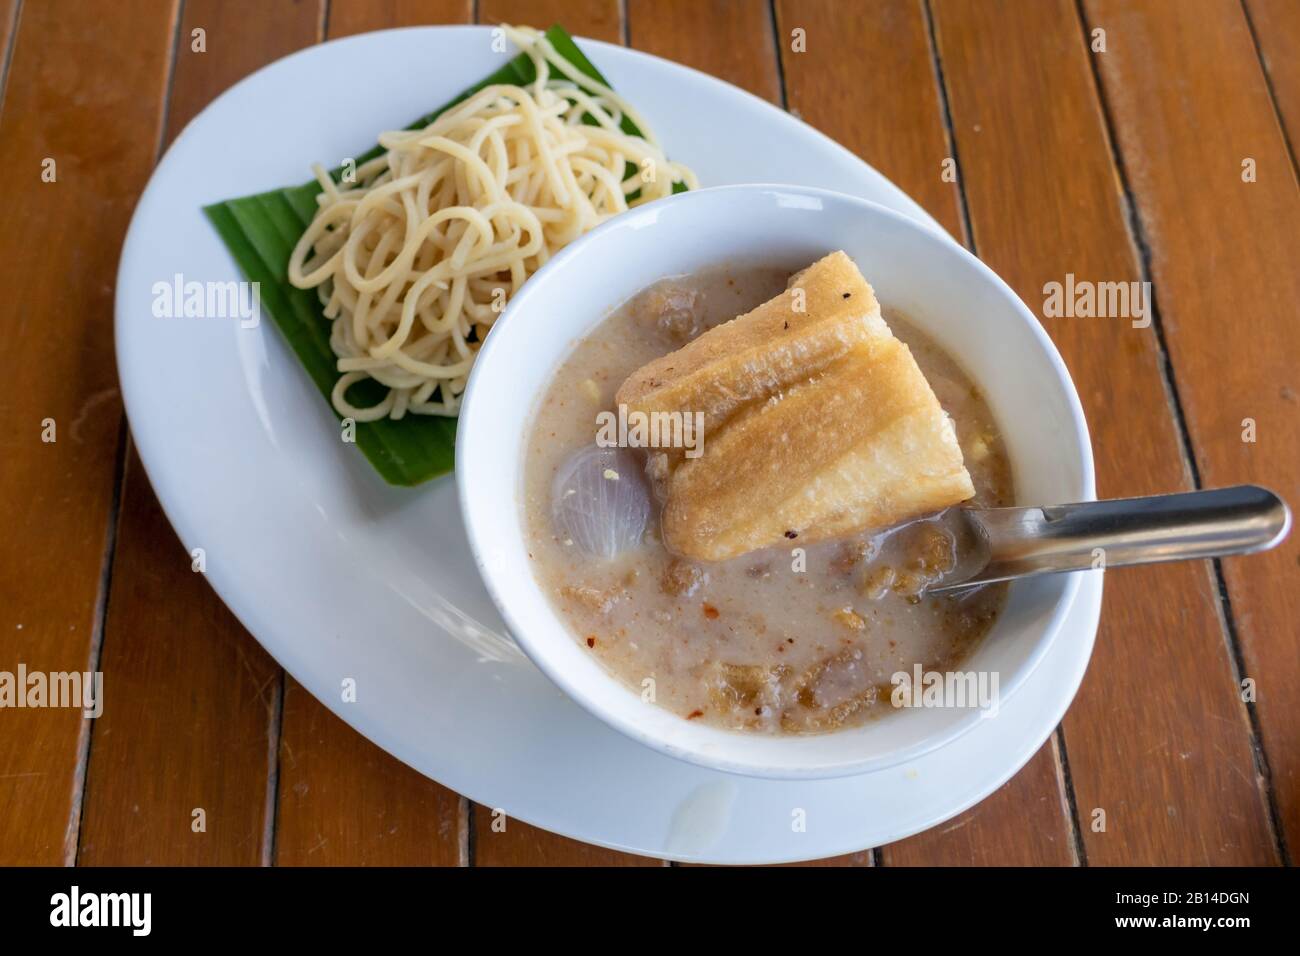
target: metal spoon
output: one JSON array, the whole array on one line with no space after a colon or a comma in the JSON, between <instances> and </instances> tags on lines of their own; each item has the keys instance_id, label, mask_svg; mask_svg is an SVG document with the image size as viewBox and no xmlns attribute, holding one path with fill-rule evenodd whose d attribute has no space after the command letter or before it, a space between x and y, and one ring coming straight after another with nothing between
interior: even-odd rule
<instances>
[{"instance_id":1,"label":"metal spoon","mask_svg":"<svg viewBox=\"0 0 1300 956\"><path fill-rule=\"evenodd\" d=\"M1291 528L1291 514L1286 504L1274 493L1259 486L1242 485L1214 490L1028 508L952 509L960 537L971 543L955 568L926 593L937 593L986 583L1050 573L1232 555L1265 550L1281 543Z\"/></svg>"}]
</instances>

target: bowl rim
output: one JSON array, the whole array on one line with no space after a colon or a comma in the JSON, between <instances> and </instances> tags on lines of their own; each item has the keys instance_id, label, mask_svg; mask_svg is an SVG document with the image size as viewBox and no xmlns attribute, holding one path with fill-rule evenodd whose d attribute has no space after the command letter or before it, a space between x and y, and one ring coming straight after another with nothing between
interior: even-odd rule
<instances>
[{"instance_id":1,"label":"bowl rim","mask_svg":"<svg viewBox=\"0 0 1300 956\"><path fill-rule=\"evenodd\" d=\"M504 619L509 634L535 666L567 696L606 725L644 745L678 759L714 770L773 779L827 779L886 769L935 751L969 732L981 718L981 712L971 709L941 732L883 755L796 766L759 765L702 748L685 747L665 740L587 694L584 681L573 680L569 672L552 661L512 611L509 589L501 586L484 555L489 545L482 531L469 449L474 429L458 428L455 449L457 491L471 554L488 593ZM542 266L509 302L479 352L466 384L460 414L467 420L476 404L477 386L505 337L497 326L511 327L513 316L524 310L541 285L536 279L557 272L612 230L636 226L636 220L656 218L663 203L684 204L710 201L719 194L795 194L833 203L849 204L946 243L1005 298L1028 327L1062 387L1070 409L1080 464L1081 501L1095 500L1095 466L1089 430L1076 387L1063 360L1047 332L1017 293L992 269L944 231L869 200L829 189L774 183L752 183L700 188L659 199L615 216L568 244ZM1007 701L1035 672L1051 646L1057 641L1080 592L1081 574L1063 574L1064 584L1042 633L1012 681L1000 686L1000 701ZM514 436L514 459L522 465L523 436ZM725 735L753 737L743 732L712 728ZM613 303L596 307L606 315L622 303ZM537 395L529 396L530 419ZM607 675L612 684L619 684L616 675ZM567 632L557 613L554 620Z\"/></svg>"}]
</instances>

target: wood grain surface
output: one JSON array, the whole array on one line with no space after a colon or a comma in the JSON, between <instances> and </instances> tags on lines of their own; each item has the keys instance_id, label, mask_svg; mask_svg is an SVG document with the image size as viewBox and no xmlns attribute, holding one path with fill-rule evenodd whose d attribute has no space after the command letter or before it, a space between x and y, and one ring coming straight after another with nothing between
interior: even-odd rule
<instances>
[{"instance_id":1,"label":"wood grain surface","mask_svg":"<svg viewBox=\"0 0 1300 956\"><path fill-rule=\"evenodd\" d=\"M216 597L163 516L138 458L132 453L126 471L101 665L107 685L116 691L93 730L79 862L83 864L257 864L269 859L274 758L282 691L280 670ZM318 40L319 11L315 3L267 4L249 0L188 0L177 32L165 137L169 140L218 93L264 64ZM215 563L226 557L213 553L204 559Z\"/></svg>"},{"instance_id":2,"label":"wood grain surface","mask_svg":"<svg viewBox=\"0 0 1300 956\"><path fill-rule=\"evenodd\" d=\"M1208 562L1130 569L1107 576L1102 621L1090 670L1065 722L1065 744L1088 862L1150 864L1266 863L1277 859L1266 810L1256 779L1248 724L1232 675L1214 572ZM1011 2L1000 9L970 0L942 0L935 4L935 32L949 90L954 132L976 248L981 256L1040 314L1047 282L1142 282L1141 260L1127 222L1124 196L1115 170L1083 25L1068 0ZM1044 325L1062 353L1083 401L1095 451L1099 497L1120 497L1188 489L1192 481L1164 370L1157 324L1135 329L1133 318L1044 318ZM1007 30L1009 9L1018 29Z\"/></svg>"},{"instance_id":3,"label":"wood grain surface","mask_svg":"<svg viewBox=\"0 0 1300 956\"><path fill-rule=\"evenodd\" d=\"M0 123L0 163L7 172L6 221L24 226L0 231L0 281L5 285L7 344L0 352L0 402L9 423L3 434L0 506L0 624L7 671L86 671L96 669L113 536L124 433L122 408L112 354L112 294L118 254L132 208L156 158L171 52L175 8L163 0L125 0L117 17L89 18L75 1L25 4L13 42ZM0 863L61 864L74 859L80 818L85 754L91 726L78 709L52 708L0 712Z\"/></svg>"},{"instance_id":4,"label":"wood grain surface","mask_svg":"<svg viewBox=\"0 0 1300 956\"><path fill-rule=\"evenodd\" d=\"M1129 5L1107 0L1085 4L1090 22L1107 25L1111 49L1097 60L1124 160L1123 172L1135 202L1142 245L1158 297L1160 321L1172 364L1171 371L1200 482L1209 487L1251 482L1274 488L1294 504L1300 501L1300 335L1294 308L1300 300L1300 192L1243 8L1210 0ZM1282 826L1290 846L1300 841L1300 659L1297 649L1300 615L1300 534L1266 554L1225 559L1227 639L1234 658L1241 656L1235 679L1255 682L1254 714L1270 759L1233 768L1263 788L1270 767ZM1276 88L1294 93L1295 75L1282 74ZM1242 724L1242 706L1220 715ZM1224 841L1246 835L1234 830L1222 833ZM1300 6L1290 5L1292 27Z\"/></svg>"},{"instance_id":5,"label":"wood grain surface","mask_svg":"<svg viewBox=\"0 0 1300 956\"><path fill-rule=\"evenodd\" d=\"M462 24L472 22L473 0L330 0L328 7L327 37L331 39L376 30L432 24Z\"/></svg>"},{"instance_id":6,"label":"wood grain surface","mask_svg":"<svg viewBox=\"0 0 1300 956\"><path fill-rule=\"evenodd\" d=\"M636 48L714 75L773 103L781 103L782 94L771 9L765 0L627 0L627 32L629 44Z\"/></svg>"},{"instance_id":7,"label":"wood grain surface","mask_svg":"<svg viewBox=\"0 0 1300 956\"><path fill-rule=\"evenodd\" d=\"M11 425L0 436L0 670L104 671L105 712L95 721L63 708L0 711L0 864L483 865L659 865L663 862L581 844L476 807L371 745L281 671L217 598L162 514L126 430L110 344L116 262L130 212L162 149L211 99L256 68L318 41L376 29L432 23L561 23L574 34L640 49L718 76L794 113L883 171L1003 277L1040 317L1076 381L1092 432L1100 496L1113 497L1256 481L1300 503L1300 335L1292 313L1299 294L1300 3L1289 0L598 0L121 0L112 16L90 17L75 0L0 0L0 162L6 170L6 217L25 228L0 232L0 273L10 340L0 352L0 403ZM1107 576L1102 624L1088 677L1061 727L1016 776L988 799L932 831L822 865L942 865L1279 864L1300 840L1300 537L1264 556L1126 570ZM1045 316L1045 283L1087 281L1150 284L1149 320Z\"/></svg>"},{"instance_id":8,"label":"wood grain surface","mask_svg":"<svg viewBox=\"0 0 1300 956\"><path fill-rule=\"evenodd\" d=\"M943 105L945 97L933 57L925 8L914 0L896 0L854 8L846 21L845 6L829 0L812 3L786 0L776 6L788 106L791 111L861 156L915 198L954 236L966 236L959 180L945 174L945 161L955 160ZM885 865L1019 864L1068 864L1074 860L1071 821L1067 818L1064 784L1051 746L1042 748L1023 772L981 804L941 827L882 850ZM795 30L803 30L803 51L795 52Z\"/></svg>"},{"instance_id":9,"label":"wood grain surface","mask_svg":"<svg viewBox=\"0 0 1300 956\"><path fill-rule=\"evenodd\" d=\"M1293 169L1296 163L1297 145L1300 140L1300 5L1290 0L1245 0L1243 7L1269 83L1269 89L1279 116L1281 133L1288 146Z\"/></svg>"},{"instance_id":10,"label":"wood grain surface","mask_svg":"<svg viewBox=\"0 0 1300 956\"><path fill-rule=\"evenodd\" d=\"M7 77L12 51L12 41L15 35L15 29L20 6L20 0L1 0L0 5L0 83ZM0 107L3 102L3 85L0 85Z\"/></svg>"}]
</instances>

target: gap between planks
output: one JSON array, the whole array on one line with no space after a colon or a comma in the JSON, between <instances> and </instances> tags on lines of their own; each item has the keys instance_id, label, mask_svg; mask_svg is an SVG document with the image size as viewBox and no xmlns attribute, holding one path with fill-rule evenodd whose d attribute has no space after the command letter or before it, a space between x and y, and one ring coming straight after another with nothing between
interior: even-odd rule
<instances>
[{"instance_id":1,"label":"gap between planks","mask_svg":"<svg viewBox=\"0 0 1300 956\"><path fill-rule=\"evenodd\" d=\"M0 113L2 113L7 87L8 76L20 23L23 0L14 0L13 6L10 12L6 26L8 33L4 48L0 55Z\"/></svg>"},{"instance_id":2,"label":"gap between planks","mask_svg":"<svg viewBox=\"0 0 1300 956\"><path fill-rule=\"evenodd\" d=\"M1113 114L1096 58L1089 46L1091 24L1082 0L1075 0L1074 4L1099 110L1102 116L1104 136L1120 186L1120 199L1134 259L1139 269L1139 280L1149 286L1151 319L1159 356L1159 367L1171 416L1176 426L1182 464L1195 490L1204 487L1169 350L1157 288L1151 267L1152 252L1115 127ZM1280 860L1286 865L1291 865L1273 784L1271 769L1263 744L1258 714L1253 703L1242 701L1241 705L1261 794L1268 811L1267 819ZM1213 589L1217 594L1216 607L1235 685L1240 686L1246 668L1231 600L1220 560L1210 559L1208 571ZM1242 9L1275 115L1294 166L1295 161L1254 29L1243 1Z\"/></svg>"},{"instance_id":3,"label":"gap between planks","mask_svg":"<svg viewBox=\"0 0 1300 956\"><path fill-rule=\"evenodd\" d=\"M131 441L128 422L124 412L119 424L119 432L100 581L94 613L89 654L89 670L99 671L107 622L122 503L126 488L126 471ZM80 833L84 816L85 794L90 755L94 736L94 720L83 718L74 773L73 788L69 817L64 844L64 861L66 866L76 866L80 851ZM170 26L171 42L160 97L160 110L155 139L153 161L155 168L162 154L167 134L167 116L177 63L179 36L185 0L178 0L171 8L172 22ZM10 41L11 50L18 31L17 13Z\"/></svg>"},{"instance_id":4,"label":"gap between planks","mask_svg":"<svg viewBox=\"0 0 1300 956\"><path fill-rule=\"evenodd\" d=\"M1294 175L1300 176L1300 168L1294 144L1279 103L1273 77L1269 69L1267 59L1259 40L1259 35L1246 0L1240 0L1242 11L1249 34L1256 53L1275 118L1281 133L1282 139L1291 162Z\"/></svg>"},{"instance_id":5,"label":"gap between planks","mask_svg":"<svg viewBox=\"0 0 1300 956\"><path fill-rule=\"evenodd\" d=\"M930 0L919 0L940 108L941 123L946 141L954 166L958 198L958 216L962 231L962 240L972 255L979 256L969 205L956 133L953 124L948 84L943 65L937 33L937 27ZM1068 823L1072 854L1076 865L1088 865L1072 778L1069 769L1068 757L1063 728L1059 723L1049 738L1048 745L1052 747L1059 795L1062 801L1063 816ZM873 851L873 858L884 864L877 851Z\"/></svg>"}]
</instances>

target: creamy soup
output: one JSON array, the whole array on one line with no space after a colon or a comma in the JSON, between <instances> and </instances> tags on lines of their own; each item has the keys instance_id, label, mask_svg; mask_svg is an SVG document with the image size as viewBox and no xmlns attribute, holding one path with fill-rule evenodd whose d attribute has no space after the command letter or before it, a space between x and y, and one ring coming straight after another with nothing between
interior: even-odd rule
<instances>
[{"instance_id":1,"label":"creamy soup","mask_svg":"<svg viewBox=\"0 0 1300 956\"><path fill-rule=\"evenodd\" d=\"M575 458L594 445L599 413L615 409L615 392L632 371L784 291L793 269L746 267L662 280L617 310L574 346L543 395L527 439L523 503L529 550L538 580L580 644L631 690L682 716L725 728L764 733L816 733L851 726L890 711L891 677L901 671L954 669L988 631L1005 600L1004 584L930 596L924 588L954 566L962 546L941 513L896 527L808 545L773 548L718 562L691 561L673 554L662 544L654 495L645 515L611 532L616 546L594 555L589 542L575 541L574 526L557 518L557 496L574 494L565 484ZM891 329L909 348L954 425L976 494L972 506L1012 505L1011 472L995 422L978 389L949 355L885 306L882 312ZM604 448L607 476L641 483L645 452ZM613 503L636 511L635 499Z\"/></svg>"}]
</instances>

